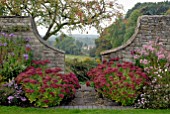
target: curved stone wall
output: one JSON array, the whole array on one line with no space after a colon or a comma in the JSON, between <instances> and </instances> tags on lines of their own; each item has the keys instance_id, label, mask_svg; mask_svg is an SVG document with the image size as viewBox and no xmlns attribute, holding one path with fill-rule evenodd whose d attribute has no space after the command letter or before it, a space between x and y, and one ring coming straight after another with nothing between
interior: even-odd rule
<instances>
[{"instance_id":1,"label":"curved stone wall","mask_svg":"<svg viewBox=\"0 0 170 114\"><path fill-rule=\"evenodd\" d=\"M1 16L0 19L0 32L4 32L13 33L18 36L21 37L26 38L30 38L30 43L33 50L33 58L36 59L45 60L47 59L51 61L49 65L49 67L60 67L64 72L65 66L65 52L57 49L53 47L52 47L43 40L39 34L36 28L36 26L34 20L30 17L23 17L5 16Z\"/></svg>"},{"instance_id":2,"label":"curved stone wall","mask_svg":"<svg viewBox=\"0 0 170 114\"><path fill-rule=\"evenodd\" d=\"M159 42L162 42L167 50L170 50L170 15L168 16L162 16L158 15L150 16L145 15L138 18L137 26L135 30L135 32L131 38L123 45L114 49L103 51L105 52L101 52L102 60L105 60L116 57L123 57L124 59L124 60L133 62L133 59L130 52L133 50L143 47L141 46L152 40L153 41L155 41L159 36Z\"/></svg>"}]
</instances>

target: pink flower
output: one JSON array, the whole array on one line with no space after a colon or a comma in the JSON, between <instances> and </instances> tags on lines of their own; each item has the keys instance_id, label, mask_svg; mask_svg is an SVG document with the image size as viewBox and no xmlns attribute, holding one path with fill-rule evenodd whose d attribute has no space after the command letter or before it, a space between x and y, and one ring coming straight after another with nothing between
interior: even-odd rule
<instances>
[{"instance_id":1,"label":"pink flower","mask_svg":"<svg viewBox=\"0 0 170 114\"><path fill-rule=\"evenodd\" d=\"M23 80L24 83L28 83L30 80L31 79L27 78Z\"/></svg>"},{"instance_id":2,"label":"pink flower","mask_svg":"<svg viewBox=\"0 0 170 114\"><path fill-rule=\"evenodd\" d=\"M165 57L165 55L163 54L159 54L157 55L159 60L162 59L166 58Z\"/></svg>"},{"instance_id":3,"label":"pink flower","mask_svg":"<svg viewBox=\"0 0 170 114\"><path fill-rule=\"evenodd\" d=\"M150 45L146 48L149 50L153 52L155 49Z\"/></svg>"},{"instance_id":4,"label":"pink flower","mask_svg":"<svg viewBox=\"0 0 170 114\"><path fill-rule=\"evenodd\" d=\"M147 59L142 60L141 58L140 63L146 65L149 63Z\"/></svg>"},{"instance_id":5,"label":"pink flower","mask_svg":"<svg viewBox=\"0 0 170 114\"><path fill-rule=\"evenodd\" d=\"M28 89L24 91L27 93L33 93L35 91L31 89Z\"/></svg>"},{"instance_id":6,"label":"pink flower","mask_svg":"<svg viewBox=\"0 0 170 114\"><path fill-rule=\"evenodd\" d=\"M64 94L59 94L59 97L63 99L64 98Z\"/></svg>"},{"instance_id":7,"label":"pink flower","mask_svg":"<svg viewBox=\"0 0 170 114\"><path fill-rule=\"evenodd\" d=\"M47 75L45 78L48 82L49 81L51 80L51 77Z\"/></svg>"},{"instance_id":8,"label":"pink flower","mask_svg":"<svg viewBox=\"0 0 170 114\"><path fill-rule=\"evenodd\" d=\"M33 84L36 84L38 82L36 80L30 79L29 82Z\"/></svg>"},{"instance_id":9,"label":"pink flower","mask_svg":"<svg viewBox=\"0 0 170 114\"><path fill-rule=\"evenodd\" d=\"M54 88L58 88L59 86L57 84L53 83L54 84L49 85Z\"/></svg>"},{"instance_id":10,"label":"pink flower","mask_svg":"<svg viewBox=\"0 0 170 114\"><path fill-rule=\"evenodd\" d=\"M42 102L47 103L49 102L49 100L45 100Z\"/></svg>"},{"instance_id":11,"label":"pink flower","mask_svg":"<svg viewBox=\"0 0 170 114\"><path fill-rule=\"evenodd\" d=\"M134 59L138 59L139 57L140 56L136 55L135 54Z\"/></svg>"},{"instance_id":12,"label":"pink flower","mask_svg":"<svg viewBox=\"0 0 170 114\"><path fill-rule=\"evenodd\" d=\"M86 83L86 86L90 86L90 82L88 80Z\"/></svg>"},{"instance_id":13,"label":"pink flower","mask_svg":"<svg viewBox=\"0 0 170 114\"><path fill-rule=\"evenodd\" d=\"M52 92L48 93L51 94L54 98L55 94Z\"/></svg>"},{"instance_id":14,"label":"pink flower","mask_svg":"<svg viewBox=\"0 0 170 114\"><path fill-rule=\"evenodd\" d=\"M47 91L43 88L42 88L38 91L41 93L43 93Z\"/></svg>"}]
</instances>

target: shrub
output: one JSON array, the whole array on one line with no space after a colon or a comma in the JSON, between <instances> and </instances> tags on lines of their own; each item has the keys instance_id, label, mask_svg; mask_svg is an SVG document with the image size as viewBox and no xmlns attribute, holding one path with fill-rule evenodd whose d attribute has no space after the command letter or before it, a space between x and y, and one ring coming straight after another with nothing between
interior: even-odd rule
<instances>
[{"instance_id":1,"label":"shrub","mask_svg":"<svg viewBox=\"0 0 170 114\"><path fill-rule=\"evenodd\" d=\"M39 67L37 68L32 66L32 67L27 68L27 69L25 72L21 73L17 76L16 80L18 84L22 84L23 88L28 99L28 100L36 106L41 107L45 107L59 105L60 103L63 99L67 99L73 97L76 91L76 89L80 87L78 80L75 75L71 73L69 74L64 74L58 73L62 70L59 68L51 68ZM34 65L36 66L40 64L43 66L49 61L34 61Z\"/></svg>"},{"instance_id":2,"label":"shrub","mask_svg":"<svg viewBox=\"0 0 170 114\"><path fill-rule=\"evenodd\" d=\"M70 71L74 72L74 73L77 77L80 82L84 82L89 80L90 79L87 74L88 71L93 68L97 66L98 63L94 60L92 59L86 58L86 59L82 61L77 61L79 60L75 59L71 61L66 61L67 68L68 66L70 70Z\"/></svg>"},{"instance_id":3,"label":"shrub","mask_svg":"<svg viewBox=\"0 0 170 114\"><path fill-rule=\"evenodd\" d=\"M0 85L0 105L8 105L6 106L10 105L25 106L29 104L29 103L26 97L25 98L24 90L23 92L22 87L17 84L16 84L14 80L13 80L9 82L5 84L4 83L1 87Z\"/></svg>"},{"instance_id":4,"label":"shrub","mask_svg":"<svg viewBox=\"0 0 170 114\"><path fill-rule=\"evenodd\" d=\"M148 44L144 45L141 49L136 51L135 53L136 63L142 67L149 77L149 85L143 87L143 92L138 100L138 102L136 105L136 107L143 108L170 108L170 52L166 51L161 43L150 41ZM159 40L158 38L157 41Z\"/></svg>"},{"instance_id":5,"label":"shrub","mask_svg":"<svg viewBox=\"0 0 170 114\"><path fill-rule=\"evenodd\" d=\"M28 41L28 37L27 39L17 37L13 34L11 34L1 33L0 36L0 75L1 79L0 82L8 81L13 79L14 78L21 72L26 69L27 65L28 67L31 61L30 54L31 56L31 49Z\"/></svg>"},{"instance_id":6,"label":"shrub","mask_svg":"<svg viewBox=\"0 0 170 114\"><path fill-rule=\"evenodd\" d=\"M93 82L95 87L97 91L103 95L103 96L120 103L123 105L133 105L136 99L140 93L140 90L143 85L146 84L147 77L145 73L142 70L142 69L136 66L129 62L120 61L119 58L114 58L108 62L104 61L104 63L99 65L95 68L91 70L88 73L89 77L90 77L92 82Z\"/></svg>"}]
</instances>

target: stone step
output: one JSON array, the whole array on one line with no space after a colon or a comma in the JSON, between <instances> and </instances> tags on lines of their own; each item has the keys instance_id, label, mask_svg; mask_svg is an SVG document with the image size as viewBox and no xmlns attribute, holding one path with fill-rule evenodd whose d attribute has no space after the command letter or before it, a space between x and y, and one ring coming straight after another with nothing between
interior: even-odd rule
<instances>
[{"instance_id":1,"label":"stone step","mask_svg":"<svg viewBox=\"0 0 170 114\"><path fill-rule=\"evenodd\" d=\"M94 89L95 88L89 87L88 87L85 85L81 85L81 88L77 90L76 95L75 93L75 97L69 104L68 102L68 106L92 106L90 105L97 106L119 106L121 105L117 103L110 100L106 98L100 98L97 93Z\"/></svg>"}]
</instances>

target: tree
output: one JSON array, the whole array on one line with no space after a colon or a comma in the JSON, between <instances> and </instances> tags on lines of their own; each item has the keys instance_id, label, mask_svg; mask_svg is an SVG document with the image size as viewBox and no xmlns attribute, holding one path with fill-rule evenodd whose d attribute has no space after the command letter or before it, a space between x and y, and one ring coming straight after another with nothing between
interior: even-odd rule
<instances>
[{"instance_id":1,"label":"tree","mask_svg":"<svg viewBox=\"0 0 170 114\"><path fill-rule=\"evenodd\" d=\"M103 20L110 19L120 14L118 9L122 9L120 5L116 3L116 0L1 0L0 3L2 5L5 7L5 12L7 12L3 15L7 15L28 16L32 16L35 21L36 21L36 26L41 25L47 28L47 31L43 39L46 40L51 36L58 33L62 28L69 27L70 30L78 29L78 28L82 29L84 26L89 25L94 26L100 33L102 29L100 22L101 23Z\"/></svg>"},{"instance_id":2,"label":"tree","mask_svg":"<svg viewBox=\"0 0 170 114\"><path fill-rule=\"evenodd\" d=\"M137 22L138 17L142 15L140 11L140 10L137 9L133 11L130 15L128 19L128 21L126 27L126 32L124 36L124 42L126 42L133 34L134 33Z\"/></svg>"},{"instance_id":3,"label":"tree","mask_svg":"<svg viewBox=\"0 0 170 114\"><path fill-rule=\"evenodd\" d=\"M3 13L4 10L4 7L0 4L0 16L3 15L4 11Z\"/></svg>"},{"instance_id":4,"label":"tree","mask_svg":"<svg viewBox=\"0 0 170 114\"><path fill-rule=\"evenodd\" d=\"M57 48L65 51L67 55L68 54L79 55L81 54L81 50L83 45L83 43L78 41L79 40L76 41L75 39L64 34L61 34L57 39L56 37L56 42L55 47L57 47Z\"/></svg>"},{"instance_id":5,"label":"tree","mask_svg":"<svg viewBox=\"0 0 170 114\"><path fill-rule=\"evenodd\" d=\"M166 15L170 15L170 9L168 9L165 14Z\"/></svg>"}]
</instances>

